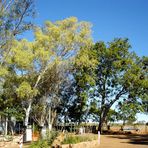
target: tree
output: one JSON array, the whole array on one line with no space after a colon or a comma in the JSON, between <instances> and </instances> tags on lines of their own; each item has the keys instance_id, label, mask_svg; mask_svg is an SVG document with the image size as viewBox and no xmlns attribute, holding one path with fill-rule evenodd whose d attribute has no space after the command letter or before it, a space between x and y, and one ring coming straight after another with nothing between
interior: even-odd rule
<instances>
[{"instance_id":1,"label":"tree","mask_svg":"<svg viewBox=\"0 0 148 148\"><path fill-rule=\"evenodd\" d=\"M118 120L119 120L123 121L123 127L126 123L127 122L134 123L132 122L136 121L136 113L141 110L139 109L141 108L137 107L139 106L131 103L123 103L125 104L119 103L118 107L119 105L118 116Z\"/></svg>"},{"instance_id":2,"label":"tree","mask_svg":"<svg viewBox=\"0 0 148 148\"><path fill-rule=\"evenodd\" d=\"M118 112L112 109L110 109L108 114L107 115L105 123L106 121L106 125L108 125L108 122L113 122L117 121L118 113Z\"/></svg>"},{"instance_id":3,"label":"tree","mask_svg":"<svg viewBox=\"0 0 148 148\"><path fill-rule=\"evenodd\" d=\"M142 92L140 97L142 98L140 106L141 104L143 108L143 112L146 113L148 113L148 92L147 94L148 89L146 85L147 85L148 81L147 83L148 79L148 57L144 57L146 56L142 57L142 58L139 64L140 64L143 72L140 77L140 79L144 79L145 80L143 84L146 89L143 90L143 94Z\"/></svg>"},{"instance_id":4,"label":"tree","mask_svg":"<svg viewBox=\"0 0 148 148\"><path fill-rule=\"evenodd\" d=\"M98 117L100 114L100 109L99 104L97 99L92 99L91 104L90 102L89 114L88 114L90 119L95 122L99 122L100 119ZM118 120L118 112L112 109L110 109L108 113L104 122L106 125L107 127L108 125L109 122L114 122Z\"/></svg>"},{"instance_id":5,"label":"tree","mask_svg":"<svg viewBox=\"0 0 148 148\"><path fill-rule=\"evenodd\" d=\"M85 121L88 113L88 104L89 88L94 85L94 81L91 77L93 67L94 68L96 61L93 57L94 56L92 52L90 52L90 47L85 46L81 48L75 58L75 59L72 64L69 73L69 81L68 81L65 83L63 93L61 94L63 102L61 105L63 110L62 111L66 112L66 114L64 118L65 120L65 122L71 121L81 123L79 122ZM63 107L64 105L64 109Z\"/></svg>"},{"instance_id":6,"label":"tree","mask_svg":"<svg viewBox=\"0 0 148 148\"><path fill-rule=\"evenodd\" d=\"M11 62L14 66L16 74L20 80L16 89L17 96L22 99L22 104L24 108L25 112L25 126L27 126L30 112L31 111L32 103L35 98L40 92L40 86L43 81L45 76L47 76L48 72L52 67L56 61L60 63L63 63L70 60L75 54L79 51L80 47L86 46L90 46L92 42L90 36L90 25L85 22L78 22L77 18L72 17L67 19L53 23L48 21L43 28L37 27L34 32L35 36L35 40L33 42L29 42L26 40L16 41L13 43L13 47L11 51L11 58L9 56L8 62L11 60Z\"/></svg>"},{"instance_id":7,"label":"tree","mask_svg":"<svg viewBox=\"0 0 148 148\"><path fill-rule=\"evenodd\" d=\"M97 62L93 77L95 81L94 93L93 94L92 98L97 98L99 105L100 114L99 117L99 125L98 130L100 131L110 109L114 103L119 101L120 100L124 101L127 100L138 101L138 99L142 99L140 96L144 94L147 89L147 81L146 74L143 70L141 66L142 63L140 58L134 53L133 52L129 53L129 48L131 47L127 39L122 39L118 38L111 42L107 45L103 42L96 43L93 48L92 50L96 53L96 58L98 62ZM142 80L141 78L142 74L143 76Z\"/></svg>"},{"instance_id":8,"label":"tree","mask_svg":"<svg viewBox=\"0 0 148 148\"><path fill-rule=\"evenodd\" d=\"M42 82L39 86L39 93L34 100L33 103L31 114L31 116L38 125L38 126L42 128L43 127L45 122L48 124L48 127L50 131L52 128L53 123L54 123L57 116L57 108L59 105L61 101L60 96L60 90L61 84L64 82L65 78L66 80L65 75L67 64L65 63L60 63L56 61L53 66L49 69L42 80Z\"/></svg>"},{"instance_id":9,"label":"tree","mask_svg":"<svg viewBox=\"0 0 148 148\"><path fill-rule=\"evenodd\" d=\"M0 89L1 111L2 115L5 119L5 134L7 134L7 127L8 123L7 122L9 117L13 114L13 116L19 115L19 113L20 109L18 109L19 105L15 103L19 101L14 101L16 98L15 93L12 92L13 88L15 88L11 85L14 84L14 79L15 79L12 63L8 62L7 60L11 54L12 45L15 39L17 40L19 35L26 31L31 29L33 25L31 22L32 15L34 14L33 3L34 5L33 0L11 0L5 1L7 0L1 0L0 3ZM16 105L15 107L12 105Z\"/></svg>"},{"instance_id":10,"label":"tree","mask_svg":"<svg viewBox=\"0 0 148 148\"><path fill-rule=\"evenodd\" d=\"M9 55L11 50L11 46L14 39L24 32L32 28L33 24L31 23L31 19L27 19L31 17L32 17L35 12L34 13L33 4L33 0L7 0L9 1L2 0L0 3L0 49L1 49L0 53L1 57L0 64L1 66L5 64L6 60L5 60Z\"/></svg>"}]
</instances>

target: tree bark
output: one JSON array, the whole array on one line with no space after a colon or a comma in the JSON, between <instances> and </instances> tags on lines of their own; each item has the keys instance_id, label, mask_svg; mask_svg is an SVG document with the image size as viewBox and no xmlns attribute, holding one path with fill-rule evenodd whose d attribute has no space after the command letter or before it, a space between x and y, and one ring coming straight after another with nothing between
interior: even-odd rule
<instances>
[{"instance_id":1,"label":"tree bark","mask_svg":"<svg viewBox=\"0 0 148 148\"><path fill-rule=\"evenodd\" d=\"M51 107L49 107L48 114L48 130L51 131L52 130L51 117Z\"/></svg>"},{"instance_id":2,"label":"tree bark","mask_svg":"<svg viewBox=\"0 0 148 148\"><path fill-rule=\"evenodd\" d=\"M6 115L5 122L5 137L8 133L8 117Z\"/></svg>"},{"instance_id":3,"label":"tree bark","mask_svg":"<svg viewBox=\"0 0 148 148\"><path fill-rule=\"evenodd\" d=\"M102 98L101 107L102 105L100 116L100 120L98 128L98 132L99 130L101 134L102 132L102 126L105 121L105 119L112 105L118 100L119 100L119 99L122 95L126 93L127 92L123 89L125 88L123 87L120 92L116 95L115 99L111 101L108 105L105 105L105 94L102 94ZM105 85L103 89L105 90Z\"/></svg>"},{"instance_id":4,"label":"tree bark","mask_svg":"<svg viewBox=\"0 0 148 148\"><path fill-rule=\"evenodd\" d=\"M32 104L33 97L32 99L31 97L28 101L28 106L26 110L25 122L24 120L25 124L24 124L26 128L28 125L29 117ZM46 66L44 70L41 72L37 78L36 82L33 88L36 89L34 88L38 88L37 87L39 83L39 82L44 74L48 68L48 66Z\"/></svg>"},{"instance_id":5,"label":"tree bark","mask_svg":"<svg viewBox=\"0 0 148 148\"><path fill-rule=\"evenodd\" d=\"M105 119L109 111L110 107L106 107L102 113L100 115L100 119L98 128L98 132L99 130L101 134L102 132L102 128L103 124L105 121Z\"/></svg>"},{"instance_id":6,"label":"tree bark","mask_svg":"<svg viewBox=\"0 0 148 148\"><path fill-rule=\"evenodd\" d=\"M25 118L24 124L26 128L28 126L29 116L31 108L32 102L32 100L29 100L28 107L26 110L26 111L25 115L26 113Z\"/></svg>"}]
</instances>

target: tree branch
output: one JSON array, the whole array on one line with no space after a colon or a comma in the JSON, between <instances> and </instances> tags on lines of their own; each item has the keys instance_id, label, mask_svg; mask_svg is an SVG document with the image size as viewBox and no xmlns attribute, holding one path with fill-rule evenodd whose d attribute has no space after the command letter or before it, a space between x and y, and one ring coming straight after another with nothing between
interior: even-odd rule
<instances>
[{"instance_id":1,"label":"tree branch","mask_svg":"<svg viewBox=\"0 0 148 148\"><path fill-rule=\"evenodd\" d=\"M115 99L112 100L109 104L110 108L118 99L119 101L119 99L122 95L127 93L125 90L124 86L121 91L116 95Z\"/></svg>"}]
</instances>

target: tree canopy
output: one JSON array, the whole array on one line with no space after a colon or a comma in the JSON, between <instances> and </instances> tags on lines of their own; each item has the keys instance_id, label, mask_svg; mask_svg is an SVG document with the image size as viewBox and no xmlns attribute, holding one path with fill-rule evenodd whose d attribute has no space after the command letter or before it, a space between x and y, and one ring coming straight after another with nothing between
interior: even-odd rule
<instances>
[{"instance_id":1,"label":"tree canopy","mask_svg":"<svg viewBox=\"0 0 148 148\"><path fill-rule=\"evenodd\" d=\"M47 20L41 28L30 22L35 13L33 0L17 0L1 1L0 2L0 109L0 115L7 122L8 118L15 117L19 120L24 120L24 125L27 127L30 118L37 124L42 127L47 123L49 126L58 120L64 122L72 121L73 122L80 122L85 121L89 118L99 122L99 128L100 132L104 122L115 120L116 113L119 112L124 118L134 119L137 112L141 111L146 113L148 99L147 95L148 89L148 57L138 57L135 53L130 51L131 46L128 39L124 38L117 38L110 42L106 43L102 41L94 43L91 34L91 23L80 21L75 17L71 17L53 22ZM29 29L32 29L34 36L34 40L30 41L19 36ZM118 110L112 110L112 106L117 104ZM131 115L128 114L127 109L129 107L131 111Z\"/></svg>"}]
</instances>

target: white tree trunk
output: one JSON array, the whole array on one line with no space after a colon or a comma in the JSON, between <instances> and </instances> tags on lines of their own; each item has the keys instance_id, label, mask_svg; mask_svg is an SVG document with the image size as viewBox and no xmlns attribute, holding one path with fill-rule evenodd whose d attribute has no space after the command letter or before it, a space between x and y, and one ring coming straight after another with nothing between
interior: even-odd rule
<instances>
[{"instance_id":1,"label":"white tree trunk","mask_svg":"<svg viewBox=\"0 0 148 148\"><path fill-rule=\"evenodd\" d=\"M8 117L6 115L5 122L5 137L8 133Z\"/></svg>"},{"instance_id":2,"label":"white tree trunk","mask_svg":"<svg viewBox=\"0 0 148 148\"><path fill-rule=\"evenodd\" d=\"M51 127L53 125L57 114L56 110L53 110L51 113Z\"/></svg>"},{"instance_id":3,"label":"white tree trunk","mask_svg":"<svg viewBox=\"0 0 148 148\"><path fill-rule=\"evenodd\" d=\"M51 107L49 107L48 116L48 128L50 132L52 130L51 117Z\"/></svg>"},{"instance_id":4,"label":"white tree trunk","mask_svg":"<svg viewBox=\"0 0 148 148\"><path fill-rule=\"evenodd\" d=\"M25 121L24 122L26 123L24 123L27 128L28 125L29 117L32 104L32 99L34 98L32 98L28 100L28 108L26 110ZM33 88L35 89L37 86L42 77L48 68L49 65L46 67L45 68L39 75Z\"/></svg>"},{"instance_id":5,"label":"white tree trunk","mask_svg":"<svg viewBox=\"0 0 148 148\"><path fill-rule=\"evenodd\" d=\"M25 120L24 123L26 127L28 126L29 116L31 108L32 102L32 100L30 100L28 106L28 108L26 110Z\"/></svg>"}]
</instances>

